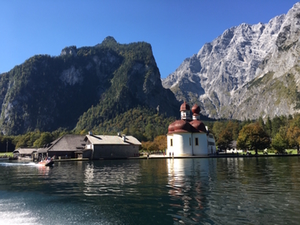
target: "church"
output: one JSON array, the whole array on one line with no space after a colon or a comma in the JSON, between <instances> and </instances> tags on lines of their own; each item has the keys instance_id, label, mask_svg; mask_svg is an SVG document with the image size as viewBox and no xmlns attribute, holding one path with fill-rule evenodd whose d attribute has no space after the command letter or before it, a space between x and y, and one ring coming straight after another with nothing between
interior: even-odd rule
<instances>
[{"instance_id":1,"label":"church","mask_svg":"<svg viewBox=\"0 0 300 225\"><path fill-rule=\"evenodd\" d=\"M207 156L216 153L216 149L215 140L212 134L210 134L207 128L204 123L200 121L200 108L196 103L192 108L192 116L191 114L190 107L185 101L180 107L181 116L181 120L177 120L169 125L168 129L167 140L167 156L181 157L188 156Z\"/></svg>"}]
</instances>

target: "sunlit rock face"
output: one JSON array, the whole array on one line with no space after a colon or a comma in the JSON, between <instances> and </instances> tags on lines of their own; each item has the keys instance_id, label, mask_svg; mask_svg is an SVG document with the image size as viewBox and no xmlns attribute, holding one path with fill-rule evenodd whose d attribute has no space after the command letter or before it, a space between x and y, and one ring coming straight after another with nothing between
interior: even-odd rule
<instances>
[{"instance_id":1,"label":"sunlit rock face","mask_svg":"<svg viewBox=\"0 0 300 225\"><path fill-rule=\"evenodd\" d=\"M201 107L202 113L211 117L218 118L253 119L260 117L293 114L298 111L297 102L298 102L297 93L298 85L300 78L300 49L299 45L300 29L300 3L296 3L289 11L286 15L279 15L272 19L266 24L259 23L254 25L244 24L228 29L221 35L211 42L204 45L198 53L185 60L178 68L178 69L163 80L163 86L172 90L175 94L178 100L185 100L191 102L198 102ZM287 89L290 89L291 94L287 94Z\"/></svg>"}]
</instances>

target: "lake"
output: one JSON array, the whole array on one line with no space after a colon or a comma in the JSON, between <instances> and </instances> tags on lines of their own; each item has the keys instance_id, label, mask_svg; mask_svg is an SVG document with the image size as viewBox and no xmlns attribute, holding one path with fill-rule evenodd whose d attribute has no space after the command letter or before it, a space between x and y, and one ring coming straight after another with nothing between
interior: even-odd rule
<instances>
[{"instance_id":1,"label":"lake","mask_svg":"<svg viewBox=\"0 0 300 225\"><path fill-rule=\"evenodd\" d=\"M170 159L116 160L69 162L55 163L54 168L42 167L38 166L34 163L0 161L0 224L167 224L299 224L300 216L299 210L300 196L300 157L253 157L249 158L204 158Z\"/></svg>"}]
</instances>

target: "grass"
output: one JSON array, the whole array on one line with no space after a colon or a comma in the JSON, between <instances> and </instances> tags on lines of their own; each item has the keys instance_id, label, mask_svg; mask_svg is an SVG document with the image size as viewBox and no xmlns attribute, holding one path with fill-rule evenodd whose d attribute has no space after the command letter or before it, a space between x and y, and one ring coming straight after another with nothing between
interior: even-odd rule
<instances>
[{"instance_id":1,"label":"grass","mask_svg":"<svg viewBox=\"0 0 300 225\"><path fill-rule=\"evenodd\" d=\"M287 154L297 154L297 149L286 149ZM275 155L276 151L277 150L268 150L267 153L268 151L268 155ZM253 150L249 150L249 153L250 151L252 155L255 155L255 151ZM258 151L258 155L263 155L263 151ZM242 153L245 154L247 153Z\"/></svg>"},{"instance_id":2,"label":"grass","mask_svg":"<svg viewBox=\"0 0 300 225\"><path fill-rule=\"evenodd\" d=\"M0 157L6 156L5 155L9 157L13 157L13 152L0 152Z\"/></svg>"}]
</instances>

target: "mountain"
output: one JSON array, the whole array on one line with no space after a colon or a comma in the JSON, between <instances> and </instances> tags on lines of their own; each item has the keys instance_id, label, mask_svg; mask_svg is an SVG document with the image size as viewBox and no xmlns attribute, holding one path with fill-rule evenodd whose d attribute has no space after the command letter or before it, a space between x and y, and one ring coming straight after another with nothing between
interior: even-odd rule
<instances>
[{"instance_id":1,"label":"mountain","mask_svg":"<svg viewBox=\"0 0 300 225\"><path fill-rule=\"evenodd\" d=\"M299 101L300 63L300 3L296 3L289 11L286 15L279 15L272 19L266 24L259 23L254 25L244 24L228 29L221 35L211 42L204 45L198 53L188 58L171 74L167 78L163 80L163 86L172 90L178 100L186 100L189 102L198 102L202 110L201 112L206 115L213 118L255 119L261 116L265 117L269 116L288 115L299 112L300 106Z\"/></svg>"},{"instance_id":2,"label":"mountain","mask_svg":"<svg viewBox=\"0 0 300 225\"><path fill-rule=\"evenodd\" d=\"M91 129L98 126L101 121L110 120L132 108L142 107L169 116L177 116L179 104L172 92L163 88L161 83L160 74L155 61L150 44L142 42L127 44L120 44L112 37L107 37L102 43L95 46L78 48L74 46L67 47L62 50L60 56L54 57L47 55L37 55L30 58L22 64L15 67L10 71L0 75L0 101L1 105L0 124L0 129L3 134L20 134L37 129L41 131L52 131L59 128L74 129Z\"/></svg>"}]
</instances>

